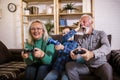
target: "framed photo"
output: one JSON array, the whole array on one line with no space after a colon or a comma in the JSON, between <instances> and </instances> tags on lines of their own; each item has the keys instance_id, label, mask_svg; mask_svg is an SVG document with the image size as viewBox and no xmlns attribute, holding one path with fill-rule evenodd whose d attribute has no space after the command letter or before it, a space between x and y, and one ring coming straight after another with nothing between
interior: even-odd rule
<instances>
[{"instance_id":1,"label":"framed photo","mask_svg":"<svg viewBox=\"0 0 120 80\"><path fill-rule=\"evenodd\" d=\"M67 22L66 19L60 19L59 23L61 27L63 27L67 26Z\"/></svg>"}]
</instances>

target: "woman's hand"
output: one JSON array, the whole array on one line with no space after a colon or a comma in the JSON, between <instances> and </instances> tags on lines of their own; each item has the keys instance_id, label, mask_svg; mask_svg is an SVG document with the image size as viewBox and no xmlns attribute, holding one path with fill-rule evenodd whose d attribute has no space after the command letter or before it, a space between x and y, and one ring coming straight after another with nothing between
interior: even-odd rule
<instances>
[{"instance_id":1,"label":"woman's hand","mask_svg":"<svg viewBox=\"0 0 120 80\"><path fill-rule=\"evenodd\" d=\"M45 54L41 49L37 48L35 48L34 51L33 55L34 53L34 57L39 58L43 58Z\"/></svg>"},{"instance_id":2,"label":"woman's hand","mask_svg":"<svg viewBox=\"0 0 120 80\"><path fill-rule=\"evenodd\" d=\"M22 51L21 54L22 58L26 59L30 56L29 55L28 53L24 53L24 51Z\"/></svg>"}]
</instances>

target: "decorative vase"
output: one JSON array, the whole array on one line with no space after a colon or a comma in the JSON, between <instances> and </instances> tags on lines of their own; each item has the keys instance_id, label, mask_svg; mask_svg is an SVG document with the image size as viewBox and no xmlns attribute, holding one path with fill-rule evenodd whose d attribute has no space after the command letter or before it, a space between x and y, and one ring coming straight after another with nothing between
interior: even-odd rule
<instances>
[{"instance_id":1,"label":"decorative vase","mask_svg":"<svg viewBox=\"0 0 120 80\"><path fill-rule=\"evenodd\" d=\"M69 13L69 14L73 11L69 9L68 11L67 9L67 13Z\"/></svg>"}]
</instances>

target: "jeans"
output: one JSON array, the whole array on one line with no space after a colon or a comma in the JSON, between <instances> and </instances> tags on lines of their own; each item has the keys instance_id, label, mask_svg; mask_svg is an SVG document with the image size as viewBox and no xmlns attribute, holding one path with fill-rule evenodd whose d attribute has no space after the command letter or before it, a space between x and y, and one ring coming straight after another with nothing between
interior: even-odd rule
<instances>
[{"instance_id":1,"label":"jeans","mask_svg":"<svg viewBox=\"0 0 120 80\"><path fill-rule=\"evenodd\" d=\"M45 76L46 76L49 71L50 66L48 65L41 65L37 64L34 64L27 66L25 73L25 80L43 80Z\"/></svg>"},{"instance_id":2,"label":"jeans","mask_svg":"<svg viewBox=\"0 0 120 80\"><path fill-rule=\"evenodd\" d=\"M59 73L55 70L51 70L47 75L44 80L57 80L59 77ZM61 80L68 80L68 79L67 75L63 72L61 75Z\"/></svg>"},{"instance_id":3,"label":"jeans","mask_svg":"<svg viewBox=\"0 0 120 80\"><path fill-rule=\"evenodd\" d=\"M105 63L99 67L95 68L89 67L87 65L74 62L68 62L66 65L66 69L68 76L70 80L80 80L80 77L83 76L87 75L88 74L92 74L100 78L100 80L113 80L112 71L112 67L107 63Z\"/></svg>"}]
</instances>

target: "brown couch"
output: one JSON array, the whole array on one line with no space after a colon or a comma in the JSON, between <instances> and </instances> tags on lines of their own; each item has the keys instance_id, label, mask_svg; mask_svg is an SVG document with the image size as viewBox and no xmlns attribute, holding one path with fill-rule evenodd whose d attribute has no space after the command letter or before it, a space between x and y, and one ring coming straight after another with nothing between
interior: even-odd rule
<instances>
[{"instance_id":1,"label":"brown couch","mask_svg":"<svg viewBox=\"0 0 120 80\"><path fill-rule=\"evenodd\" d=\"M110 54L108 55L107 56L108 61L111 65L113 68L113 77L114 79L112 80L120 80L120 50L112 50ZM91 74L92 75L81 76L80 80L101 80L99 78ZM51 35L52 38L56 40L61 41L62 37L62 35ZM78 38L82 38L82 36L80 35L75 35L74 39L75 39L77 42ZM108 34L108 39L111 45L111 37L113 36L109 35Z\"/></svg>"},{"instance_id":2,"label":"brown couch","mask_svg":"<svg viewBox=\"0 0 120 80\"><path fill-rule=\"evenodd\" d=\"M21 75L24 71L25 70L25 66L26 66L23 61L20 54L22 49L9 49L4 45L2 41L0 41L0 80L21 80L19 79Z\"/></svg>"},{"instance_id":3,"label":"brown couch","mask_svg":"<svg viewBox=\"0 0 120 80\"><path fill-rule=\"evenodd\" d=\"M23 80L23 79L25 68L26 65L24 63L20 53L21 53L22 49L7 49L7 48L0 40L0 80ZM113 73L114 79L112 80L120 80L120 50L112 50L110 54L108 55L107 56L108 61L111 65L113 68ZM99 78L93 75L85 75L87 76L82 76L80 80L99 80ZM61 41L62 37L61 35L51 35L52 38L57 40L60 41ZM78 35L75 35L75 39L76 41L78 37L82 37ZM111 43L111 35L108 35L108 38Z\"/></svg>"}]
</instances>

